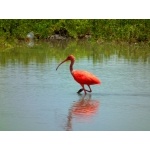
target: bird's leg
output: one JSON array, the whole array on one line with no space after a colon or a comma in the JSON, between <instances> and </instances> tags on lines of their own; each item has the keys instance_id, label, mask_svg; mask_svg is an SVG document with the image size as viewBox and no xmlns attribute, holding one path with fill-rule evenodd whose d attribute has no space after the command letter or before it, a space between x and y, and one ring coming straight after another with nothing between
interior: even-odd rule
<instances>
[{"instance_id":1,"label":"bird's leg","mask_svg":"<svg viewBox=\"0 0 150 150\"><path fill-rule=\"evenodd\" d=\"M86 85L88 86L90 90L87 90L84 88L84 86L85 85L81 85L83 88L81 89L77 92L78 94L82 92L84 90L84 91L86 95L86 91L88 92L92 92L91 87L90 89L90 85Z\"/></svg>"},{"instance_id":2,"label":"bird's leg","mask_svg":"<svg viewBox=\"0 0 150 150\"><path fill-rule=\"evenodd\" d=\"M86 88L85 90L84 85L82 85L85 95L86 93Z\"/></svg>"},{"instance_id":3,"label":"bird's leg","mask_svg":"<svg viewBox=\"0 0 150 150\"><path fill-rule=\"evenodd\" d=\"M91 91L87 90L85 91L89 92L93 92L92 91L90 87L90 85L88 85L88 86L90 90Z\"/></svg>"},{"instance_id":4,"label":"bird's leg","mask_svg":"<svg viewBox=\"0 0 150 150\"><path fill-rule=\"evenodd\" d=\"M83 90L84 89L80 89L77 93L81 93Z\"/></svg>"},{"instance_id":5,"label":"bird's leg","mask_svg":"<svg viewBox=\"0 0 150 150\"><path fill-rule=\"evenodd\" d=\"M78 94L82 92L84 89L85 95L86 93L86 89L85 91L84 85L81 84L82 88L83 89L81 89L77 92Z\"/></svg>"}]
</instances>

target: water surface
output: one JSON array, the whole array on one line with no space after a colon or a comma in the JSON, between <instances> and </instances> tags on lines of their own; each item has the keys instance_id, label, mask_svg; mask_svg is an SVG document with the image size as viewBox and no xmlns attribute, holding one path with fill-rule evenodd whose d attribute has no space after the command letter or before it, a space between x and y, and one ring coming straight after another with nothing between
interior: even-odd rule
<instances>
[{"instance_id":1,"label":"water surface","mask_svg":"<svg viewBox=\"0 0 150 150\"><path fill-rule=\"evenodd\" d=\"M116 45L108 43L104 44L100 44L89 42L77 42L62 42L38 44L31 48L25 46L14 48L15 49L0 52L0 130L3 131L59 131L65 130L82 131L118 131L150 130L150 58L150 49L142 45ZM65 63L56 71L56 66L70 54L72 54L77 58L74 67L76 69L83 69L92 72L102 81L102 85L91 86L93 93L85 95L75 93L80 89L80 85L74 81L69 71L69 62Z\"/></svg>"}]
</instances>

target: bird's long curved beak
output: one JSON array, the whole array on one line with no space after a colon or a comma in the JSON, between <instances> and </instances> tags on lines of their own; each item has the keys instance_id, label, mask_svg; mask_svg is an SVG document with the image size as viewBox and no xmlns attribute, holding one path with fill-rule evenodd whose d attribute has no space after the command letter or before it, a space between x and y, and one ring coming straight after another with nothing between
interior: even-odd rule
<instances>
[{"instance_id":1,"label":"bird's long curved beak","mask_svg":"<svg viewBox=\"0 0 150 150\"><path fill-rule=\"evenodd\" d=\"M69 60L67 59L66 59L60 63L57 67L56 70L58 69L60 65Z\"/></svg>"}]
</instances>

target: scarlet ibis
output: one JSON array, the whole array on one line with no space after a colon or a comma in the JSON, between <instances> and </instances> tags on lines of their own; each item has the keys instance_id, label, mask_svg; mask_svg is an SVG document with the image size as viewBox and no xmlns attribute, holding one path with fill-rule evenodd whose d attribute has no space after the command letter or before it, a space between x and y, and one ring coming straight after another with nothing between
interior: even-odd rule
<instances>
[{"instance_id":1,"label":"scarlet ibis","mask_svg":"<svg viewBox=\"0 0 150 150\"><path fill-rule=\"evenodd\" d=\"M85 95L86 93L87 92L92 92L91 87L90 89L90 85L98 84L102 83L101 82L96 76L89 72L82 70L73 70L73 66L75 61L75 57L73 55L69 55L66 59L59 64L56 69L57 70L60 65L69 60L71 61L70 66L70 72L72 75L75 81L79 83L82 87L77 93L79 93L83 91L84 90ZM84 85L87 85L88 86L90 90L86 90L84 87Z\"/></svg>"}]
</instances>

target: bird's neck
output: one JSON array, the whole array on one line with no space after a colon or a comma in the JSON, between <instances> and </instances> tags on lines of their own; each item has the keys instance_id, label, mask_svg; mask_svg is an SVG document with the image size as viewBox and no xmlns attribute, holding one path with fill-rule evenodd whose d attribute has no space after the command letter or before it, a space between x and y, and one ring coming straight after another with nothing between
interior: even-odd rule
<instances>
[{"instance_id":1,"label":"bird's neck","mask_svg":"<svg viewBox=\"0 0 150 150\"><path fill-rule=\"evenodd\" d=\"M73 68L74 60L71 60L70 69L71 74L73 70Z\"/></svg>"}]
</instances>

